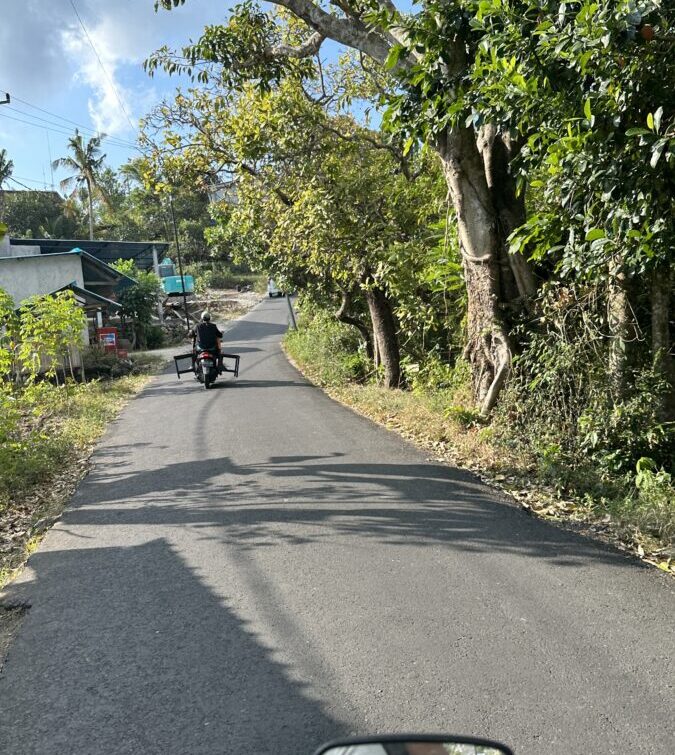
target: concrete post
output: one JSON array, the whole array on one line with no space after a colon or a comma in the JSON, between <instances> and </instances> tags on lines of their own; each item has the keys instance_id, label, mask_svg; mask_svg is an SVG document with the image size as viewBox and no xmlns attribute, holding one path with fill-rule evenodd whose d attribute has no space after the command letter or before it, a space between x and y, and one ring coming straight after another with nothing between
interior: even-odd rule
<instances>
[{"instance_id":1,"label":"concrete post","mask_svg":"<svg viewBox=\"0 0 675 755\"><path fill-rule=\"evenodd\" d=\"M159 263L156 246L153 243L152 247L153 261L153 265L155 274L159 277ZM158 303L158 315L160 323L164 322L163 321L163 304L160 300Z\"/></svg>"}]
</instances>

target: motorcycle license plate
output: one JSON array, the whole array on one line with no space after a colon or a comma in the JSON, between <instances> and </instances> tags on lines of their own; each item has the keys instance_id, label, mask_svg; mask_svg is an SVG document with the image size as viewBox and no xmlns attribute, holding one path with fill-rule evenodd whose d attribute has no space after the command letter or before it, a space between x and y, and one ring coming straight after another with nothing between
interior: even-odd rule
<instances>
[{"instance_id":1,"label":"motorcycle license plate","mask_svg":"<svg viewBox=\"0 0 675 755\"><path fill-rule=\"evenodd\" d=\"M202 363L203 367L212 367L213 365L213 361L211 360L203 360Z\"/></svg>"}]
</instances>

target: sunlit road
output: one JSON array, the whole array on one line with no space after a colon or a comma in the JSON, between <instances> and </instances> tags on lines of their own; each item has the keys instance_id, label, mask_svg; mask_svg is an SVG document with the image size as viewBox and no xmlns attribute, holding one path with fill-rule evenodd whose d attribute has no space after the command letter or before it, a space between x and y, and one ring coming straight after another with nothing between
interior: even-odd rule
<instances>
[{"instance_id":1,"label":"sunlit road","mask_svg":"<svg viewBox=\"0 0 675 755\"><path fill-rule=\"evenodd\" d=\"M241 378L221 381L211 392L168 371L152 382L110 428L72 505L3 599L31 604L0 678L0 752L5 753L236 753L240 755L309 755L321 741L344 734L404 730L446 731L495 737L511 744L518 753L675 753L672 653L675 599L668 578L583 539L534 520L484 487L471 475L431 462L404 441L335 403L305 382L283 357L279 344L287 319L286 301L267 301L230 329L227 348L242 354Z\"/></svg>"}]
</instances>

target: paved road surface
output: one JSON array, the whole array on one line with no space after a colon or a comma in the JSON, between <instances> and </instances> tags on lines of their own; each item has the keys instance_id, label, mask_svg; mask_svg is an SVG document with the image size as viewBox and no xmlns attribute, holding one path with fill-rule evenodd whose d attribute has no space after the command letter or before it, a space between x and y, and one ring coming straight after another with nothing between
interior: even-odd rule
<instances>
[{"instance_id":1,"label":"paved road surface","mask_svg":"<svg viewBox=\"0 0 675 755\"><path fill-rule=\"evenodd\" d=\"M95 466L69 508L5 598L31 603L0 680L0 750L4 753L236 753L240 755L303 755L324 739L348 733L390 730L438 730L503 738L521 753L674 753L672 589L667 579L587 541L527 517L465 473L433 463L402 440L337 405L306 383L284 359L278 344L288 318L285 300L262 303L227 333L232 348L242 354L243 368L238 382L224 381L208 394L193 382L164 373L130 404L110 430L95 457Z\"/></svg>"}]
</instances>

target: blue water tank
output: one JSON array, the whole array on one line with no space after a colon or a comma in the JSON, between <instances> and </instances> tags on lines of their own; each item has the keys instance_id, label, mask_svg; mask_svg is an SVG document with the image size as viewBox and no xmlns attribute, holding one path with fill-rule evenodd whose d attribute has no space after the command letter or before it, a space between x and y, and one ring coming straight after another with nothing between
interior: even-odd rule
<instances>
[{"instance_id":1,"label":"blue water tank","mask_svg":"<svg viewBox=\"0 0 675 755\"><path fill-rule=\"evenodd\" d=\"M162 285L163 289L166 294L183 294L183 285L181 285L181 276L162 277ZM186 275L182 277L184 285L185 293L194 293L194 276Z\"/></svg>"}]
</instances>

